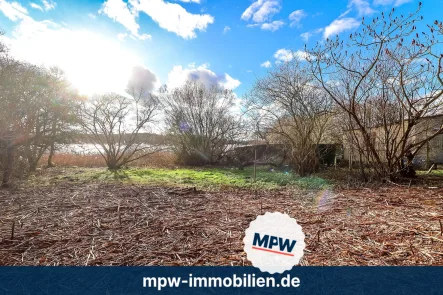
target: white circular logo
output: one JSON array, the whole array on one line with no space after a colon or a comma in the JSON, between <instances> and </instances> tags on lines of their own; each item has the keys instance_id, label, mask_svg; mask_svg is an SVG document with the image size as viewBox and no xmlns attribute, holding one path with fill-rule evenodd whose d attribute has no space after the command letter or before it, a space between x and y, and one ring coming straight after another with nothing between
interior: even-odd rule
<instances>
[{"instance_id":1,"label":"white circular logo","mask_svg":"<svg viewBox=\"0 0 443 295\"><path fill-rule=\"evenodd\" d=\"M272 213L268 212L266 214L258 216L255 220L251 222L249 228L246 229L246 234L244 240L244 250L247 254L247 258L251 261L252 265L258 268L263 272L267 271L271 274L278 273L282 273L287 270L291 270L293 266L298 264L303 255L305 244L304 240L305 236L300 225L297 224L296 220L283 213L276 212Z\"/></svg>"}]
</instances>

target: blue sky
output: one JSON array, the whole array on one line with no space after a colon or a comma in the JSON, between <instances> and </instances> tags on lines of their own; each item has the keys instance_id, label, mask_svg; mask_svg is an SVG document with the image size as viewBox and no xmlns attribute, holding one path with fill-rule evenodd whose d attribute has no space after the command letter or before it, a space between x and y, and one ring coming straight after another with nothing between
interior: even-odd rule
<instances>
[{"instance_id":1,"label":"blue sky","mask_svg":"<svg viewBox=\"0 0 443 295\"><path fill-rule=\"evenodd\" d=\"M248 91L256 78L264 75L268 69L286 58L289 51L303 50L305 42L310 46L330 35L340 34L347 35L358 28L361 18L375 16L380 12L396 8L399 13L410 13L418 7L418 1L396 0L340 0L336 1L242 0L154 0L60 1L42 0L20 1L0 0L0 28L7 32L4 41L9 45L12 55L38 64L57 65L64 69L74 85L86 94L109 91L121 91L131 75L133 67L146 70L146 79L151 79L155 87L165 84L175 87L190 77L209 84L215 83L234 90L239 97ZM436 19L442 20L443 0L424 1L421 13L424 17L424 23L431 23Z\"/></svg>"}]
</instances>

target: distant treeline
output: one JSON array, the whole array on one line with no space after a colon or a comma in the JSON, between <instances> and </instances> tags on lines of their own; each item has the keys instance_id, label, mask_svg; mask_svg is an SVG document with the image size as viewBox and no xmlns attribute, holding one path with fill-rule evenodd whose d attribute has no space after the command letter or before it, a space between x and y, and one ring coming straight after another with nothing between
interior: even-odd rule
<instances>
[{"instance_id":1,"label":"distant treeline","mask_svg":"<svg viewBox=\"0 0 443 295\"><path fill-rule=\"evenodd\" d=\"M144 143L152 145L167 145L171 144L172 135L167 135L152 133L140 133L136 135L136 143ZM70 137L69 143L74 144L92 144L93 142L89 136L85 134L74 133ZM263 144L263 142L258 142L258 143L254 140L233 140L226 143L230 145L243 146L252 146L256 144ZM117 141L120 136L123 141L128 141L132 134L126 134L120 135L117 134L113 135L115 141ZM104 135L98 135L104 139L105 139Z\"/></svg>"},{"instance_id":2,"label":"distant treeline","mask_svg":"<svg viewBox=\"0 0 443 295\"><path fill-rule=\"evenodd\" d=\"M140 133L135 136L136 138L136 143L145 143L151 145L168 145L168 137L164 135L160 134L150 133ZM92 144L93 142L89 136L85 134L76 134L72 136L72 143L77 143ZM129 134L116 134L112 136L114 137L114 141L118 141L120 137L123 142L130 140L133 135ZM106 138L102 134L103 140Z\"/></svg>"}]
</instances>

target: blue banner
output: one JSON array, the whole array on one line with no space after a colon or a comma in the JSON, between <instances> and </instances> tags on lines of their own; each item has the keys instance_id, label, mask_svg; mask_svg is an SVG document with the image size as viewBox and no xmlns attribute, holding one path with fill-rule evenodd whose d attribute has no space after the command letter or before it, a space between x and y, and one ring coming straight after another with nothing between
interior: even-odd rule
<instances>
[{"instance_id":1,"label":"blue banner","mask_svg":"<svg viewBox=\"0 0 443 295\"><path fill-rule=\"evenodd\" d=\"M0 294L104 294L108 295L119 294L240 294L387 294L443 294L443 267L295 267L290 271L282 274L270 275L252 267L0 267Z\"/></svg>"}]
</instances>

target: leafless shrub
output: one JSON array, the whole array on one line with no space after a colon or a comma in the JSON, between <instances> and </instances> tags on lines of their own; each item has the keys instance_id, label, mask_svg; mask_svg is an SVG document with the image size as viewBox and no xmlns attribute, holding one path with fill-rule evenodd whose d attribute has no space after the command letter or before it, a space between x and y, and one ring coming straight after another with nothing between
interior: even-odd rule
<instances>
[{"instance_id":1,"label":"leafless shrub","mask_svg":"<svg viewBox=\"0 0 443 295\"><path fill-rule=\"evenodd\" d=\"M150 95L146 97L140 95L136 95L134 91L132 98L113 93L109 93L84 102L81 113L82 119L82 127L89 141L93 143L97 150L104 159L109 169L120 169L121 167L155 152L159 150L159 146L151 146L146 143L142 142L138 136L143 131L148 130L149 124L154 122L154 117L159 106L157 97Z\"/></svg>"},{"instance_id":2,"label":"leafless shrub","mask_svg":"<svg viewBox=\"0 0 443 295\"><path fill-rule=\"evenodd\" d=\"M251 92L246 98L247 108L249 113L257 124L257 132L269 142L283 144L288 152L289 157L298 174L302 176L313 173L318 165L317 147L325 138L328 125L332 116L331 111L331 101L326 93L314 84L314 79L294 53L294 59L269 72L267 76L256 81Z\"/></svg>"},{"instance_id":3,"label":"leafless shrub","mask_svg":"<svg viewBox=\"0 0 443 295\"><path fill-rule=\"evenodd\" d=\"M218 88L217 86L207 87L197 82L188 81L181 87L170 90L165 90L162 96L162 100L165 110L165 121L174 150L178 157L178 160L187 165L193 165L214 164L219 162L234 145L243 131L241 118L237 115L232 114L231 109L234 103L235 97L232 91Z\"/></svg>"},{"instance_id":4,"label":"leafless shrub","mask_svg":"<svg viewBox=\"0 0 443 295\"><path fill-rule=\"evenodd\" d=\"M417 23L423 19L418 15L421 5L417 11L405 16L396 16L394 9L388 14L383 13L370 21L362 20L362 29L350 35L348 42L337 37L327 40L325 44L319 44L307 53L307 57L312 67L312 74L343 112L348 131L345 149L354 150L354 154L358 156L362 178L367 179L365 168L370 167L369 171L380 178L387 177L394 179L409 166L412 159L430 140L443 133L441 100L443 92L442 69L442 56L439 52L440 48L442 27L438 22L433 26L429 26L426 32L417 32ZM402 160L407 156L408 160Z\"/></svg>"}]
</instances>

